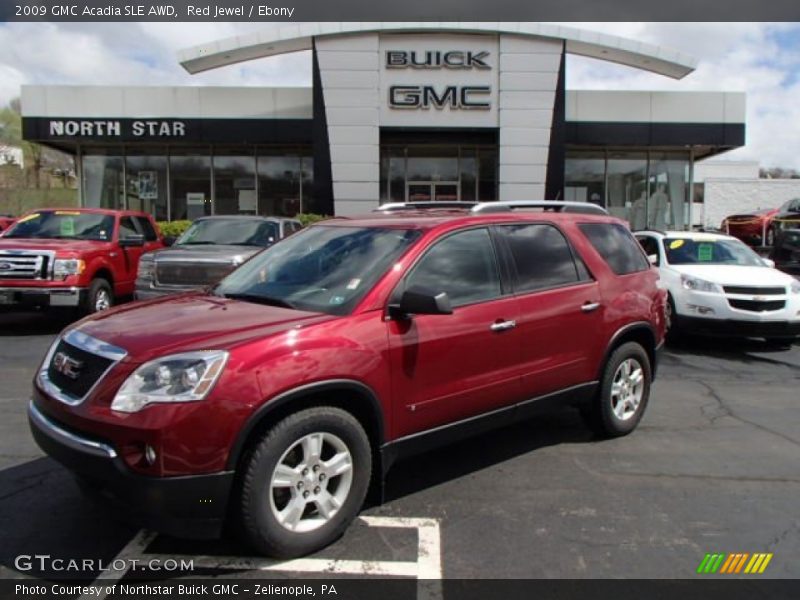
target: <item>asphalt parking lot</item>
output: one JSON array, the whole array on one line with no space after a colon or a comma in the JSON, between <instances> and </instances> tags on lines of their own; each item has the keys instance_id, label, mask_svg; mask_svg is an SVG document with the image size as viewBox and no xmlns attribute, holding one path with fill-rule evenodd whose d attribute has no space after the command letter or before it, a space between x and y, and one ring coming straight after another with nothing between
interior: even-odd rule
<instances>
[{"instance_id":1,"label":"asphalt parking lot","mask_svg":"<svg viewBox=\"0 0 800 600\"><path fill-rule=\"evenodd\" d=\"M573 411L540 418L455 445L397 465L389 475L387 503L370 509L342 539L307 562L283 567L260 561L233 542L191 543L139 533L112 513L83 499L66 470L42 455L29 435L25 414L31 379L44 351L65 322L35 314L0 314L0 525L0 577L39 577L50 573L18 568L16 556L37 555L110 561L126 548L162 556L205 557L199 564L208 572L225 568L247 578L249 568L268 568L278 576L307 576L303 564L312 569L351 564L350 576L365 565L390 564L385 574L378 565L372 575L414 573L451 578L690 578L707 552L767 552L775 555L762 577L793 578L800 576L800 512L797 505L800 492L800 346L780 347L754 340L692 341L667 349L645 418L634 435L611 441L595 441Z\"/></svg>"}]
</instances>

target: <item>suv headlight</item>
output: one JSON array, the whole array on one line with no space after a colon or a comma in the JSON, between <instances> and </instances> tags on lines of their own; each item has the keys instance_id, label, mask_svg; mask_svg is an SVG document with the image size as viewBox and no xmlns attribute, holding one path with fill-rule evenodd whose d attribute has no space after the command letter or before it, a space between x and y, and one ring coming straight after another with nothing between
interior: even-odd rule
<instances>
[{"instance_id":1,"label":"suv headlight","mask_svg":"<svg viewBox=\"0 0 800 600\"><path fill-rule=\"evenodd\" d=\"M162 403L190 402L203 400L213 388L227 361L229 353L225 351L199 351L171 355L148 362L141 366L126 380L117 393L111 405L112 410L131 413L139 411L150 403Z\"/></svg>"},{"instance_id":2,"label":"suv headlight","mask_svg":"<svg viewBox=\"0 0 800 600\"><path fill-rule=\"evenodd\" d=\"M71 275L80 275L85 269L85 262L80 259L55 259L53 269L54 278L65 278Z\"/></svg>"},{"instance_id":3,"label":"suv headlight","mask_svg":"<svg viewBox=\"0 0 800 600\"><path fill-rule=\"evenodd\" d=\"M145 255L140 258L137 273L137 279L148 280L154 280L155 264L153 257Z\"/></svg>"},{"instance_id":4,"label":"suv headlight","mask_svg":"<svg viewBox=\"0 0 800 600\"><path fill-rule=\"evenodd\" d=\"M800 281L793 281L790 285L790 287L791 293L798 294L800 294Z\"/></svg>"},{"instance_id":5,"label":"suv headlight","mask_svg":"<svg viewBox=\"0 0 800 600\"><path fill-rule=\"evenodd\" d=\"M688 290L707 292L722 293L722 289L718 284L698 278L685 275L681 275L681 282L683 287Z\"/></svg>"}]
</instances>

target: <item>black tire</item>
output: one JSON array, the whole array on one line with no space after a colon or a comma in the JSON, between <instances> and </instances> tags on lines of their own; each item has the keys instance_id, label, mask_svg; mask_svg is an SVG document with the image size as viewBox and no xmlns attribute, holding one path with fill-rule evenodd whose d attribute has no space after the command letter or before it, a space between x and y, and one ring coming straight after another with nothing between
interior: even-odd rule
<instances>
[{"instance_id":1,"label":"black tire","mask_svg":"<svg viewBox=\"0 0 800 600\"><path fill-rule=\"evenodd\" d=\"M106 309L99 308L102 298L107 298L108 304L107 308L114 306L114 296L111 284L105 278L99 277L94 279L91 283L86 296L84 305L81 307L84 314L92 314Z\"/></svg>"},{"instance_id":2,"label":"black tire","mask_svg":"<svg viewBox=\"0 0 800 600\"><path fill-rule=\"evenodd\" d=\"M239 503L241 530L247 541L259 552L272 558L291 558L305 555L325 547L342 535L361 509L367 492L372 470L372 457L369 439L359 421L348 412L334 407L321 406L301 411L286 417L271 429L255 444L242 464L241 490ZM314 472L304 478L299 470L294 484L273 491L271 485L273 474L279 462L289 465L295 457L299 459L295 468L320 466L323 472L326 453L330 458L330 451L342 452L331 445L331 440L344 445L351 458L351 476L348 492L343 491L347 475L320 474L327 478L322 494L335 495L339 490L344 493L337 510L326 520L314 496L322 486ZM320 455L321 460L309 462L300 441L314 434L326 436ZM295 526L302 530L296 531L280 523L276 514L286 514L293 502L306 503ZM301 493L309 493L309 499L299 499ZM317 527L303 532L303 527ZM303 492L298 486L303 483Z\"/></svg>"},{"instance_id":3,"label":"black tire","mask_svg":"<svg viewBox=\"0 0 800 600\"><path fill-rule=\"evenodd\" d=\"M647 353L641 345L635 342L627 342L614 350L609 357L603 371L600 388L596 396L589 405L582 407L581 414L591 429L599 436L608 438L624 436L633 431L640 421L646 409L648 403L651 383L651 369L650 360ZM623 419L617 416L614 409L616 405L612 396L612 388L621 365L628 360L636 362L642 373L642 383L641 398L636 409Z\"/></svg>"},{"instance_id":4,"label":"black tire","mask_svg":"<svg viewBox=\"0 0 800 600\"><path fill-rule=\"evenodd\" d=\"M677 317L674 301L670 293L668 294L667 301L666 310L668 314L666 316L667 323L666 336L667 340L671 342L676 342L680 340L683 333L680 328Z\"/></svg>"}]
</instances>

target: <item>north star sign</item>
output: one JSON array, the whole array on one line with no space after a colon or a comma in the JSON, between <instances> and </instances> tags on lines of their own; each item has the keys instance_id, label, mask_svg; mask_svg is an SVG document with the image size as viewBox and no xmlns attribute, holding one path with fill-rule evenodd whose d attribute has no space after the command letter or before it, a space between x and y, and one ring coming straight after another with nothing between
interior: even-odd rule
<instances>
[{"instance_id":1,"label":"north star sign","mask_svg":"<svg viewBox=\"0 0 800 600\"><path fill-rule=\"evenodd\" d=\"M119 137L123 135L122 127L123 123L118 120L82 120L77 119L73 120L49 120L49 136L54 137ZM184 137L186 133L186 125L183 121L163 120L135 120L124 124L130 128L129 134L133 137Z\"/></svg>"},{"instance_id":2,"label":"north star sign","mask_svg":"<svg viewBox=\"0 0 800 600\"><path fill-rule=\"evenodd\" d=\"M486 110L490 108L489 98L491 94L491 85L448 85L444 86L426 85L411 85L405 84L389 86L389 107L399 109L426 109L433 108L442 109L448 107L453 109ZM486 62L490 54L488 51L463 51L459 50L443 51L434 50L424 51L387 50L385 65L387 69L415 69L490 70L491 66Z\"/></svg>"}]
</instances>

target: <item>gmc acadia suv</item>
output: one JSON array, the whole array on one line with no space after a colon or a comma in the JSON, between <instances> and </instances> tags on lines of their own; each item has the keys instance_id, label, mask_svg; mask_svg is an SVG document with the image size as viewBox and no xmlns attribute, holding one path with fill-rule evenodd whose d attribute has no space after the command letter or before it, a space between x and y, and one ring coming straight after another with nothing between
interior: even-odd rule
<instances>
[{"instance_id":1,"label":"gmc acadia suv","mask_svg":"<svg viewBox=\"0 0 800 600\"><path fill-rule=\"evenodd\" d=\"M258 551L276 557L295 557L318 549L336 539L356 516L372 483L377 491L395 458L531 415L542 407L576 406L600 435L617 436L631 432L643 416L664 334L664 292L658 289L656 272L623 222L609 216L526 209L494 203L467 209L398 211L351 219L332 219L301 231L250 259L214 288L120 307L88 318L66 330L53 342L36 377L28 419L40 447L77 474L80 484L115 497L149 528L189 537L217 537L230 516Z\"/></svg>"}]
</instances>

